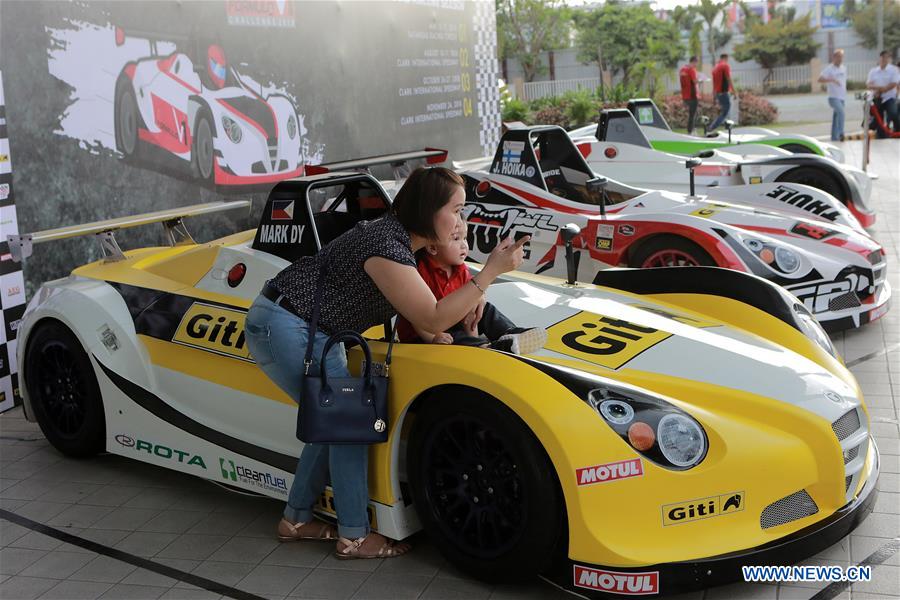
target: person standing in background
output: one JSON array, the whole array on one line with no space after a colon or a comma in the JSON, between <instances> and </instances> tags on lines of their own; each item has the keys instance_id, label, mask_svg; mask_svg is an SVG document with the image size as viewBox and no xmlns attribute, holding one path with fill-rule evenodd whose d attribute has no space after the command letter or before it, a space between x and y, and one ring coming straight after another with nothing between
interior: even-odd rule
<instances>
[{"instance_id":1,"label":"person standing in background","mask_svg":"<svg viewBox=\"0 0 900 600\"><path fill-rule=\"evenodd\" d=\"M833 110L831 141L842 141L844 133L845 111L845 102L847 90L847 78L846 69L843 65L844 50L838 49L833 52L832 61L819 75L818 82L827 84L828 103Z\"/></svg>"},{"instance_id":2,"label":"person standing in background","mask_svg":"<svg viewBox=\"0 0 900 600\"><path fill-rule=\"evenodd\" d=\"M732 84L731 71L728 60L729 58L728 54L724 53L720 55L720 60L712 70L713 88L716 100L721 108L721 112L709 128L710 132L722 125L727 118L731 108L731 99L730 94L734 93L734 89Z\"/></svg>"},{"instance_id":3,"label":"person standing in background","mask_svg":"<svg viewBox=\"0 0 900 600\"><path fill-rule=\"evenodd\" d=\"M885 50L880 53L879 66L870 70L867 79L867 88L875 93L874 101L876 108L881 114L885 126L890 127L895 131L899 130L898 123L897 89L900 84L900 70L890 62L891 58L891 53ZM890 135L878 128L876 133L878 138L885 138Z\"/></svg>"},{"instance_id":4,"label":"person standing in background","mask_svg":"<svg viewBox=\"0 0 900 600\"><path fill-rule=\"evenodd\" d=\"M694 127L699 98L699 85L696 67L698 60L698 56L691 56L688 63L681 68L679 73L682 99L688 110L687 132L689 135L693 134Z\"/></svg>"}]
</instances>

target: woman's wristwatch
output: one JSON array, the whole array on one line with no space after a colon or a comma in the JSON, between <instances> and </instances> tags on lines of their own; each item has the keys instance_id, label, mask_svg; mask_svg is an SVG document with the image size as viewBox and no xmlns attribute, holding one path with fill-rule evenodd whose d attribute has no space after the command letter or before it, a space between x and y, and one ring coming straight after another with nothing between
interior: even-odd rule
<instances>
[{"instance_id":1,"label":"woman's wristwatch","mask_svg":"<svg viewBox=\"0 0 900 600\"><path fill-rule=\"evenodd\" d=\"M485 294L485 290L479 285L474 277L469 281L483 294Z\"/></svg>"}]
</instances>

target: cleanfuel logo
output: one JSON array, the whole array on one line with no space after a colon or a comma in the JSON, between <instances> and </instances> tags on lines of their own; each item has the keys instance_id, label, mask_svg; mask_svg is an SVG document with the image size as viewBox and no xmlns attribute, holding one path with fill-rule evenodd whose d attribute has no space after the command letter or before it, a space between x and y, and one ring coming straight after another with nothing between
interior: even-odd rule
<instances>
[{"instance_id":1,"label":"cleanfuel logo","mask_svg":"<svg viewBox=\"0 0 900 600\"><path fill-rule=\"evenodd\" d=\"M203 459L200 455L148 441L134 438L123 434L115 435L115 441L124 447L131 448L138 452L143 452L164 459L184 464L198 466L205 470L207 468Z\"/></svg>"},{"instance_id":2,"label":"cleanfuel logo","mask_svg":"<svg viewBox=\"0 0 900 600\"><path fill-rule=\"evenodd\" d=\"M232 460L220 457L219 461L222 478L227 481L239 482L265 490L277 493L287 493L286 479L264 471L259 471L243 465L237 464Z\"/></svg>"}]
</instances>

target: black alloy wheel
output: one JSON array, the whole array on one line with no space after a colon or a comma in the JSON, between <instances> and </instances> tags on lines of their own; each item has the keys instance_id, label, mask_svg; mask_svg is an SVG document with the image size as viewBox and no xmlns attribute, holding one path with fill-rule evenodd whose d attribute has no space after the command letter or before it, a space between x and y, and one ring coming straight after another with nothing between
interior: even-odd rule
<instances>
[{"instance_id":1,"label":"black alloy wheel","mask_svg":"<svg viewBox=\"0 0 900 600\"><path fill-rule=\"evenodd\" d=\"M415 506L426 530L447 559L461 570L481 579L494 582L521 580L522 574L536 575L550 566L564 548L566 524L564 503L553 465L531 431L510 409L493 399L467 390L454 397L429 399L417 414L410 440L408 458L410 481Z\"/></svg>"},{"instance_id":2,"label":"black alloy wheel","mask_svg":"<svg viewBox=\"0 0 900 600\"><path fill-rule=\"evenodd\" d=\"M105 421L101 396L91 361L77 338L66 326L57 321L48 321L41 325L30 335L24 361L26 384L31 404L40 427L50 443L64 454L79 457L94 455L104 449L105 433Z\"/></svg>"},{"instance_id":3,"label":"black alloy wheel","mask_svg":"<svg viewBox=\"0 0 900 600\"><path fill-rule=\"evenodd\" d=\"M831 174L823 172L822 170L811 167L797 167L786 172L779 176L775 181L789 183L795 183L809 186L823 191L833 196L845 205L847 200L840 185Z\"/></svg>"}]
</instances>

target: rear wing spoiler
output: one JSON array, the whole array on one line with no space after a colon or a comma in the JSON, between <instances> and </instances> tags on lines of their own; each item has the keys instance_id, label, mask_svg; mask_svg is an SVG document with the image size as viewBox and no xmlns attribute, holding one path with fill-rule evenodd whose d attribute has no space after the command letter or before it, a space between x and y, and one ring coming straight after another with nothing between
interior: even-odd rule
<instances>
[{"instance_id":1,"label":"rear wing spoiler","mask_svg":"<svg viewBox=\"0 0 900 600\"><path fill-rule=\"evenodd\" d=\"M105 260L110 261L120 260L125 257L114 237L114 231L156 223L162 223L169 243L172 246L196 243L187 231L182 220L187 217L197 216L242 208L249 208L252 203L248 200L205 203L122 217L30 233L7 236L10 253L13 261L20 262L32 255L34 244L89 235L95 235L100 243Z\"/></svg>"},{"instance_id":2,"label":"rear wing spoiler","mask_svg":"<svg viewBox=\"0 0 900 600\"><path fill-rule=\"evenodd\" d=\"M447 150L432 148L426 148L422 150L388 154L336 162L305 166L304 174L308 176L339 171L368 170L368 167L388 164L392 166L395 179L401 179L408 175L408 168L405 164L410 161L424 159L428 165L444 163L449 155Z\"/></svg>"}]
</instances>

